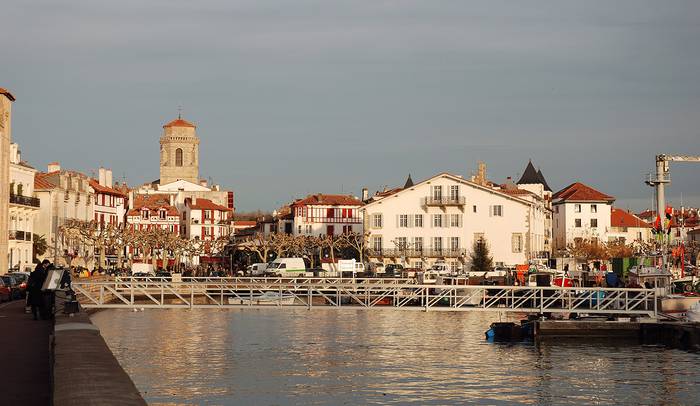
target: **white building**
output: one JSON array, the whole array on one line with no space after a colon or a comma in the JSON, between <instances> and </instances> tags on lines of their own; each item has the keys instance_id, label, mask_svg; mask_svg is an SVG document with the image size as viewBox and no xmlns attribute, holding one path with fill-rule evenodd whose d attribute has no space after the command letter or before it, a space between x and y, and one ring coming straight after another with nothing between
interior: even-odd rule
<instances>
[{"instance_id":1,"label":"white building","mask_svg":"<svg viewBox=\"0 0 700 406\"><path fill-rule=\"evenodd\" d=\"M610 227L607 234L607 241L620 241L626 244L631 244L643 242L648 242L653 240L652 225L633 214L622 209L612 207L611 213Z\"/></svg>"},{"instance_id":2,"label":"white building","mask_svg":"<svg viewBox=\"0 0 700 406\"><path fill-rule=\"evenodd\" d=\"M68 260L77 257L85 259L90 257L89 248L77 240L67 240L60 236L58 232L60 227L68 220L74 220L89 221L93 220L94 195L89 184L90 178L80 172L62 170L58 162L48 164L47 173L37 173L34 182L36 196L40 199L40 210L34 221L34 231L37 235L44 236L49 248L43 257L58 261L58 265L68 265Z\"/></svg>"},{"instance_id":3,"label":"white building","mask_svg":"<svg viewBox=\"0 0 700 406\"><path fill-rule=\"evenodd\" d=\"M9 211L9 267L23 271L32 268L34 220L39 211L40 203L39 199L34 196L34 176L37 171L21 159L21 154L17 144L13 143L10 147L10 188Z\"/></svg>"},{"instance_id":4,"label":"white building","mask_svg":"<svg viewBox=\"0 0 700 406\"><path fill-rule=\"evenodd\" d=\"M291 204L292 226L291 234L298 235L318 236L348 234L353 232L361 234L363 230L362 219L360 212L361 201L351 196L346 195L324 194L318 194L310 195Z\"/></svg>"},{"instance_id":5,"label":"white building","mask_svg":"<svg viewBox=\"0 0 700 406\"><path fill-rule=\"evenodd\" d=\"M475 241L485 241L488 245L495 265L513 265L525 263L543 249L544 235L544 209L537 199L529 199L502 190L486 180L485 167L480 167L479 175L469 180L447 173L442 173L417 184L407 182L406 187L377 197L362 208L365 230L369 232L369 260L387 263L401 263L410 267L427 268L437 261L445 261L454 269L461 267L469 268L469 255Z\"/></svg>"},{"instance_id":6,"label":"white building","mask_svg":"<svg viewBox=\"0 0 700 406\"><path fill-rule=\"evenodd\" d=\"M608 241L608 235L610 228L612 203L615 199L584 184L578 182L570 185L559 191L552 196L552 203L554 214L554 252L564 250L568 245L574 244L577 239L588 240Z\"/></svg>"},{"instance_id":7,"label":"white building","mask_svg":"<svg viewBox=\"0 0 700 406\"><path fill-rule=\"evenodd\" d=\"M126 206L126 195L119 191L113 188L112 175L112 171L104 168L99 168L97 180L91 178L89 183L95 198L94 207L93 220L102 226L107 224L117 226L121 225L125 222Z\"/></svg>"},{"instance_id":8,"label":"white building","mask_svg":"<svg viewBox=\"0 0 700 406\"><path fill-rule=\"evenodd\" d=\"M543 252L539 255L542 257L547 257L551 256L552 250L552 236L553 230L552 217L552 191L545 179L541 170L536 170L530 160L523 174L517 183L518 188L532 192L536 196L540 198L544 205L544 237Z\"/></svg>"},{"instance_id":9,"label":"white building","mask_svg":"<svg viewBox=\"0 0 700 406\"><path fill-rule=\"evenodd\" d=\"M198 198L185 198L182 214L180 231L182 236L188 239L198 239L202 241L211 241L230 236L232 230L231 226L232 210L227 207L217 204L208 199Z\"/></svg>"}]
</instances>

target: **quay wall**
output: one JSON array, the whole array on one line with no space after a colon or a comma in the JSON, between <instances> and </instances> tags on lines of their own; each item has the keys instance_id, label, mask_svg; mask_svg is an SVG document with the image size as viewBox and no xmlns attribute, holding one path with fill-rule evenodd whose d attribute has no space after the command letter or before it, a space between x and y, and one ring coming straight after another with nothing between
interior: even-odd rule
<instances>
[{"instance_id":1,"label":"quay wall","mask_svg":"<svg viewBox=\"0 0 700 406\"><path fill-rule=\"evenodd\" d=\"M96 326L92 324L87 314L82 311L72 317L57 313L52 338L52 374L53 406L91 405L146 405L137 388L111 352Z\"/></svg>"}]
</instances>

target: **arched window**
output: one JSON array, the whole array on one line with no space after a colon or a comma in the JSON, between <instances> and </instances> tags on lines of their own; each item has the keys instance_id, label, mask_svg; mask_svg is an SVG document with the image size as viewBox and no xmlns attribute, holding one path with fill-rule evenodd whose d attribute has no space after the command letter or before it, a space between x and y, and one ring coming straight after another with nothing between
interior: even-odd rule
<instances>
[{"instance_id":1,"label":"arched window","mask_svg":"<svg viewBox=\"0 0 700 406\"><path fill-rule=\"evenodd\" d=\"M181 148L177 148L175 152L175 165L178 166L183 166L183 151Z\"/></svg>"}]
</instances>

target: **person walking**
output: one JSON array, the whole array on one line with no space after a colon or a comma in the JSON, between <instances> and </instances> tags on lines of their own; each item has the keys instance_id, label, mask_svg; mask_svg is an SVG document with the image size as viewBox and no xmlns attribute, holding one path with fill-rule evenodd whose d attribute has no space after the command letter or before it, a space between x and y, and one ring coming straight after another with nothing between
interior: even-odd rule
<instances>
[{"instance_id":1,"label":"person walking","mask_svg":"<svg viewBox=\"0 0 700 406\"><path fill-rule=\"evenodd\" d=\"M43 295L41 290L48 273L47 272L47 268L51 261L45 260L38 264L35 269L30 275L28 279L27 285L28 301L31 308L34 320L38 320L40 314L43 320L45 313L43 310L44 300Z\"/></svg>"}]
</instances>

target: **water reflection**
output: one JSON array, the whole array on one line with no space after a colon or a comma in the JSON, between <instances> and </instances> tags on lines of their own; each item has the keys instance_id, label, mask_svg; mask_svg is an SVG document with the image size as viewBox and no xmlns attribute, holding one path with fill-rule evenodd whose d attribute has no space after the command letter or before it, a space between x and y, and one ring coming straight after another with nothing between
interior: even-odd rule
<instances>
[{"instance_id":1,"label":"water reflection","mask_svg":"<svg viewBox=\"0 0 700 406\"><path fill-rule=\"evenodd\" d=\"M458 404L469 402L487 404L516 402L533 404L590 403L691 404L697 401L700 374L695 367L700 356L679 351L620 343L610 344L553 341L537 346L529 344L490 344L484 341L483 334L494 316L490 314L394 311L272 309L198 310L103 311L93 316L108 344L148 401L155 404L387 404Z\"/></svg>"}]
</instances>

